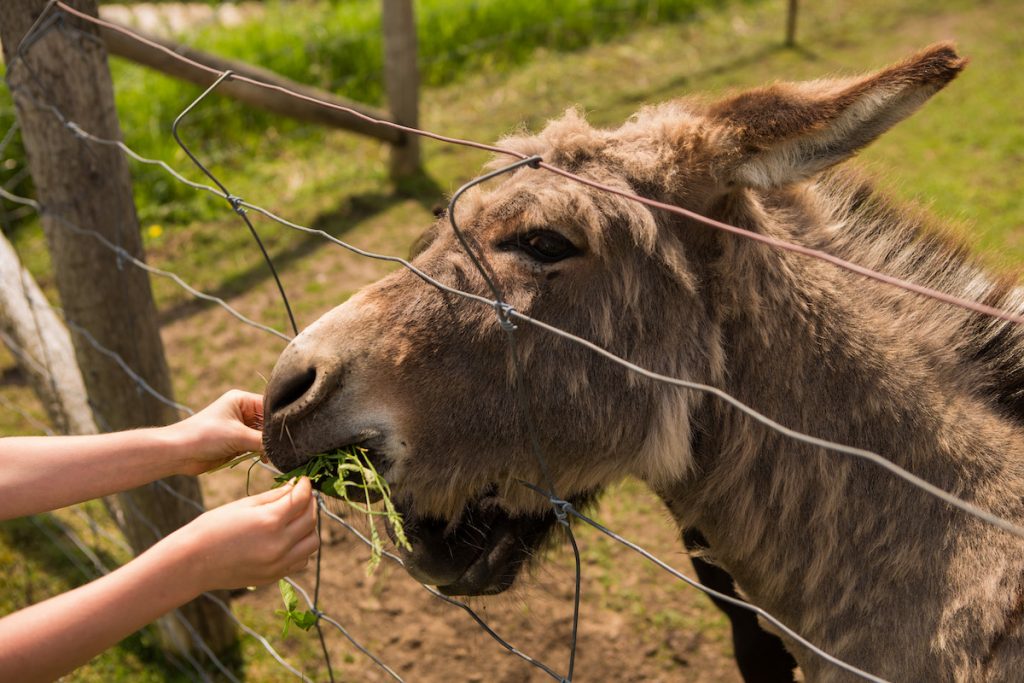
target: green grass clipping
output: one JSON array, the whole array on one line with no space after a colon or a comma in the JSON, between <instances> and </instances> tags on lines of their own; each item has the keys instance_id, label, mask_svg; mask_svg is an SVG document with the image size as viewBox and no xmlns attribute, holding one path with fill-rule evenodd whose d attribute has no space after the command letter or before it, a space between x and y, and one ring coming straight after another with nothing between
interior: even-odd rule
<instances>
[{"instance_id":1,"label":"green grass clipping","mask_svg":"<svg viewBox=\"0 0 1024 683\"><path fill-rule=\"evenodd\" d=\"M396 546L411 550L402 525L402 517L394 505L388 483L376 470L365 449L351 446L317 455L301 466L275 477L274 489L302 476L308 477L314 489L344 502L367 517L371 554L366 567L367 576L371 575L380 564L385 546L375 524L375 518L383 516L385 524L391 525ZM297 596L292 586L282 578L278 584L285 608L276 612L285 619L282 636L287 636L291 624L306 631L317 623L317 617L312 610L299 610ZM247 452L211 471L217 471L257 457ZM381 509L374 509L372 505L375 498L379 498L382 503Z\"/></svg>"},{"instance_id":2,"label":"green grass clipping","mask_svg":"<svg viewBox=\"0 0 1024 683\"><path fill-rule=\"evenodd\" d=\"M391 498L391 488L377 470L366 451L357 446L348 446L333 452L314 456L305 464L281 475L274 477L274 487L283 485L299 477L309 477L309 481L315 489L324 494L343 501L359 512L367 516L367 524L370 528L370 560L367 564L367 575L372 574L380 564L384 551L384 544L374 522L374 517L384 517L384 523L391 525L396 546L412 550L401 523L401 515L395 508ZM300 611L294 589L283 579L278 583L285 606L285 610L278 610L278 614L285 618L285 626L281 636L288 636L288 627L293 624L304 631L309 630L316 622L316 615L310 610ZM383 504L382 509L373 509L372 501L379 497Z\"/></svg>"},{"instance_id":3,"label":"green grass clipping","mask_svg":"<svg viewBox=\"0 0 1024 683\"><path fill-rule=\"evenodd\" d=\"M302 466L275 477L276 486L282 485L293 479L304 476L309 478L314 489L345 502L350 506L367 517L370 539L371 556L366 569L368 575L372 574L380 564L384 548L383 542L374 522L376 517L382 517L392 530L396 546L412 550L403 529L401 514L395 508L388 483L376 470L365 449L352 446L315 456ZM381 509L373 509L372 500L379 497L382 503Z\"/></svg>"}]
</instances>

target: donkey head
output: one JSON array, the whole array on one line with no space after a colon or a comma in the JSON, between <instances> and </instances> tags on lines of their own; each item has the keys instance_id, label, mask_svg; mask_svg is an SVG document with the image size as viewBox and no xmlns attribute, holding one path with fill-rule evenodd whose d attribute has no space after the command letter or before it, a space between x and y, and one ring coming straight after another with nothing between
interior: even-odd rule
<instances>
[{"instance_id":1,"label":"donkey head","mask_svg":"<svg viewBox=\"0 0 1024 683\"><path fill-rule=\"evenodd\" d=\"M577 344L521 321L510 339L492 307L440 291L406 269L367 287L311 325L290 344L278 361L265 397L265 451L277 467L288 471L320 452L351 444L364 445L391 484L414 546L406 561L412 575L453 595L504 591L556 522L549 500L521 484L530 481L578 505L596 496L607 484L631 474L657 486L688 476L692 431L700 397L639 376ZM594 342L621 357L665 375L713 383L726 372L721 326L733 239L701 225L544 171L523 167L464 194L454 215L487 273L515 310ZM752 205L848 157L913 110L956 75L963 63L949 46L938 46L868 78L770 86L711 104L678 101L644 109L617 130L595 130L572 110L535 136L506 138L502 145L606 185L730 220L731 197L742 196ZM425 274L451 288L489 297L489 287L443 218L426 234L412 263ZM759 230L756 210L743 227Z\"/></svg>"}]
</instances>

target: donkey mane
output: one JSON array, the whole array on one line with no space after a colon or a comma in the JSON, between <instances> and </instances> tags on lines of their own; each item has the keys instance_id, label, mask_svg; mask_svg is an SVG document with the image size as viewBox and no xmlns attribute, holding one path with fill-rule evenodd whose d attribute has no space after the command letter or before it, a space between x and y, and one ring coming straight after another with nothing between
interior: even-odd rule
<instances>
[{"instance_id":1,"label":"donkey mane","mask_svg":"<svg viewBox=\"0 0 1024 683\"><path fill-rule=\"evenodd\" d=\"M972 250L967 241L923 211L893 200L881 193L868 178L856 170L842 169L821 175L808 190L788 199L824 216L823 229L812 229L802 235L809 245L883 273L1018 314L1024 312L1024 291L1016 275L988 267ZM865 281L864 286L875 288L879 305L888 307L896 324L913 331L913 335L940 349L952 349L957 355L961 377L972 394L989 397L1005 416L1024 422L1024 330L1018 325L964 309L880 283Z\"/></svg>"}]
</instances>

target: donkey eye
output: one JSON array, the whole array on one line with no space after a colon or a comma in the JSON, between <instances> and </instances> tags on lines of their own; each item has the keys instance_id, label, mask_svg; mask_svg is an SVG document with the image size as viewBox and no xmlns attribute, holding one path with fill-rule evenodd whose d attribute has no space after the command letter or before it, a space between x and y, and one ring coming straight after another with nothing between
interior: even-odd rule
<instances>
[{"instance_id":1,"label":"donkey eye","mask_svg":"<svg viewBox=\"0 0 1024 683\"><path fill-rule=\"evenodd\" d=\"M536 230L516 238L509 243L509 247L519 249L534 259L543 263L554 263L578 254L580 250L571 242L559 233L548 230Z\"/></svg>"}]
</instances>

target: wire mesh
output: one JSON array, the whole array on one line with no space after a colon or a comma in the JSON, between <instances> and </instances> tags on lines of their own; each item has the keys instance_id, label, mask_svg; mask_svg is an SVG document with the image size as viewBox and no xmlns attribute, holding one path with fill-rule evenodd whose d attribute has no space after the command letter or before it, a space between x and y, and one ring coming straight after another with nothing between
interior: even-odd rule
<instances>
[{"instance_id":1,"label":"wire mesh","mask_svg":"<svg viewBox=\"0 0 1024 683\"><path fill-rule=\"evenodd\" d=\"M162 160L144 158L119 141L102 139L82 129L51 104L43 102L42 109L50 111L73 135L93 144L116 146L137 162L159 166L180 183L223 197L260 240L244 211L252 210L285 226L321 236L362 256L398 263L437 289L495 309L498 323L507 334L511 357L515 360L517 403L528 426L526 436L545 476L547 487L527 482L522 483L548 499L574 550L576 575L572 634L565 675L520 651L497 634L468 606L426 587L435 596L465 611L503 648L556 680L573 680L581 584L579 552L569 519L573 518L637 552L677 578L707 594L755 612L827 662L869 681L883 680L818 648L761 608L710 590L574 508L555 493L524 397L529 389L516 355L515 338L517 323L527 324L580 345L644 377L716 397L778 433L808 445L862 459L887 470L917 488L1008 533L1024 537L1024 529L1013 522L978 507L914 475L875 452L825 440L783 426L715 387L663 375L635 365L586 340L515 310L504 301L499 283L492 281L486 269L463 236L455 219L455 204L466 188L523 167L546 171L595 189L699 222L744 238L822 261L876 281L1004 321L1022 323L1024 317L1013 311L1006 311L881 273L815 249L758 234L705 217L683 208L643 197L570 173L543 160L506 149L377 120L335 104L319 103L362 119L449 144L458 144L517 158L516 162L469 182L453 195L448 214L453 232L489 286L492 298L454 289L435 280L403 258L361 250L320 230L297 224L235 196L183 145L189 157L208 175L216 187L190 181ZM17 53L24 60L27 49L45 32L59 24L53 18L61 12L132 36L132 32L92 17L56 0L52 1ZM193 296L216 303L242 322L287 341L288 336L239 314L221 299L199 292L173 273L153 268L140 260L119 254L132 264L153 274L171 279ZM314 98L245 77L204 67L152 43L148 45L209 72L213 81L210 87L184 110L178 120L207 98L222 81L232 78L311 102ZM317 602L319 579L312 599L304 589L294 584L317 616L341 632L353 645L393 678L401 677L356 641L339 622L319 609ZM115 353L105 351L142 389L179 410L190 411L187 407L157 393ZM54 217L44 205L0 189L2 197ZM320 499L318 513L344 526L365 544L370 542L340 517L326 509ZM104 350L91 334L71 320L64 320L75 333L103 354ZM260 635L249 630L281 664L298 676L304 675L286 663ZM76 234L88 237L91 233L56 217L57 221ZM294 329L295 322L275 270L274 276ZM401 558L386 552L388 558L402 565ZM104 240L103 245L115 251L120 247ZM218 604L230 615L230 608L218 599ZM274 265L260 244L272 271Z\"/></svg>"}]
</instances>

